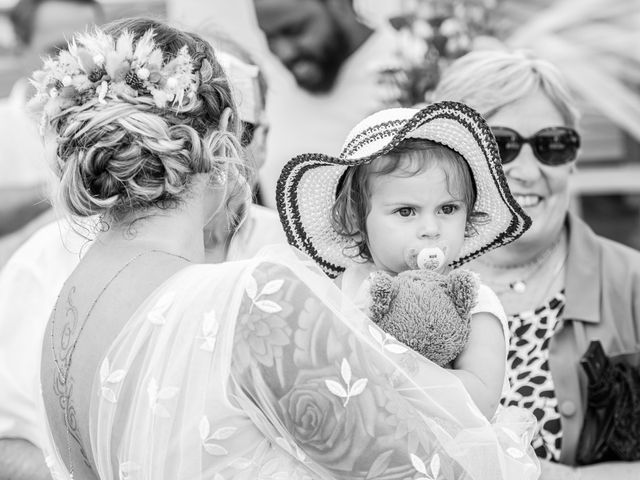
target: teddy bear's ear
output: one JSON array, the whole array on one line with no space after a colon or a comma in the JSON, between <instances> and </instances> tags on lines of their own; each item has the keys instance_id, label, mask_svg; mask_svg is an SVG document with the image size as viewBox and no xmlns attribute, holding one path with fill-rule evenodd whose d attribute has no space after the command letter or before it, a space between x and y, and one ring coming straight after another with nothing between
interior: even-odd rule
<instances>
[{"instance_id":1,"label":"teddy bear's ear","mask_svg":"<svg viewBox=\"0 0 640 480\"><path fill-rule=\"evenodd\" d=\"M398 288L394 278L385 272L378 271L371 274L369 278L370 286L369 290L371 302L369 307L369 311L372 321L379 323L388 312L390 307L391 302L397 294Z\"/></svg>"},{"instance_id":2,"label":"teddy bear's ear","mask_svg":"<svg viewBox=\"0 0 640 480\"><path fill-rule=\"evenodd\" d=\"M477 301L479 282L476 276L471 271L461 269L459 270L454 270L446 276L446 289L456 308L461 317L467 317Z\"/></svg>"}]
</instances>

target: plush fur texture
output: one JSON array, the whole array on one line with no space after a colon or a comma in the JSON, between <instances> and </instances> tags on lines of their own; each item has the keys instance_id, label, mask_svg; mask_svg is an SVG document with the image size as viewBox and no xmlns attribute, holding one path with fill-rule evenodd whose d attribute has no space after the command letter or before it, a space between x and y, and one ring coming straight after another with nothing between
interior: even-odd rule
<instances>
[{"instance_id":1,"label":"plush fur texture","mask_svg":"<svg viewBox=\"0 0 640 480\"><path fill-rule=\"evenodd\" d=\"M392 335L398 340L437 364L443 366L450 364L462 351L469 338L471 311L477 301L478 283L475 276L471 272L464 270L455 270L445 275L428 270L409 270L393 276L383 272L376 272L370 276L370 293L371 303L369 307L370 316L384 331Z\"/></svg>"}]
</instances>

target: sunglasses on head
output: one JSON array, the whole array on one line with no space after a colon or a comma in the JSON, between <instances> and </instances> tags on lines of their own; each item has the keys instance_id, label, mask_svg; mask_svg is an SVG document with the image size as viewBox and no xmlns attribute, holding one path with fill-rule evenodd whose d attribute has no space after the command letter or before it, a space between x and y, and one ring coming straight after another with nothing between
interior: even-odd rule
<instances>
[{"instance_id":1,"label":"sunglasses on head","mask_svg":"<svg viewBox=\"0 0 640 480\"><path fill-rule=\"evenodd\" d=\"M516 131L507 127L490 127L497 143L502 164L506 164L515 160L525 143L530 145L536 158L544 165L553 166L563 165L574 160L580 145L580 136L576 130L566 127L551 127L542 129L530 137L524 138Z\"/></svg>"}]
</instances>

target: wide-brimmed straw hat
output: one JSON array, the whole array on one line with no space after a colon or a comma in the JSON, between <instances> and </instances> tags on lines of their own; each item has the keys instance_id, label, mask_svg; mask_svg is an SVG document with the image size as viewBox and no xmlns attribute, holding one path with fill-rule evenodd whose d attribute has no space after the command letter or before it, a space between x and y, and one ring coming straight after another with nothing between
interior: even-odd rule
<instances>
[{"instance_id":1,"label":"wide-brimmed straw hat","mask_svg":"<svg viewBox=\"0 0 640 480\"><path fill-rule=\"evenodd\" d=\"M364 119L350 132L338 157L317 153L302 154L291 159L281 171L276 192L278 211L289 242L315 260L329 276L334 277L355 261L345 254L355 241L337 233L332 224L332 210L340 180L347 168L367 163L391 151L406 138L419 138L433 141L450 148L460 154L470 166L477 193L475 210L489 214L489 220L476 226L477 233L465 239L459 255L450 265L456 267L490 250L508 243L522 235L530 225L530 219L514 199L507 185L495 140L486 122L475 110L461 103L445 101L429 105L421 109L396 108L380 111Z\"/></svg>"}]
</instances>

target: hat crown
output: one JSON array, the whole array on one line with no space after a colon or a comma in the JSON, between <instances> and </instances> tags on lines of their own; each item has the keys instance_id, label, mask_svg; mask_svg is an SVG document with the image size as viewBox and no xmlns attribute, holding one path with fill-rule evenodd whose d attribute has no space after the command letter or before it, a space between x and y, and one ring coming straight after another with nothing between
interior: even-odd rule
<instances>
[{"instance_id":1,"label":"hat crown","mask_svg":"<svg viewBox=\"0 0 640 480\"><path fill-rule=\"evenodd\" d=\"M361 121L349 132L341 150L340 158L352 158L364 156L360 151L362 147L374 141L394 136L401 127L420 110L411 108L390 108L373 113Z\"/></svg>"}]
</instances>

